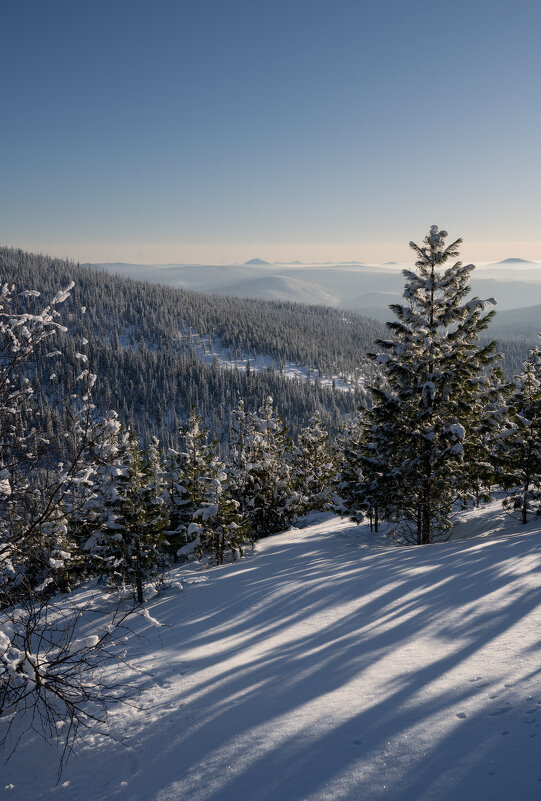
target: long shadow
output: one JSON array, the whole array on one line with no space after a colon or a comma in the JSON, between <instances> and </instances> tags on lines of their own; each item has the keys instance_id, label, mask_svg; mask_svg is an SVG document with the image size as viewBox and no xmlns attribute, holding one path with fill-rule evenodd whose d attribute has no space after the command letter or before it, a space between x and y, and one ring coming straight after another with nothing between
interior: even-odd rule
<instances>
[{"instance_id":1,"label":"long shadow","mask_svg":"<svg viewBox=\"0 0 541 801\"><path fill-rule=\"evenodd\" d=\"M418 799L430 789L433 798L453 798L459 784L469 782L470 796L464 788L461 798L482 798L483 788L471 783L471 774L480 759L488 765L496 746L487 741L475 761L476 717L490 717L486 683L459 676L450 688L446 679L467 660L480 653L528 616L540 604L538 545L509 538L496 543L454 544L426 550L366 553L344 548L329 570L328 548L310 542L309 555L300 553L297 543L280 549L284 566L269 574L266 553L250 564L245 585L236 571L224 570L218 580L223 584L223 602L215 609L202 598L198 608L200 617L188 624L181 652L202 651L188 666L199 675L179 697L184 703L182 713L193 720L188 732L172 742L168 751L159 758L167 783L174 780L167 766L179 749L182 767L176 770L179 798L232 799L294 799L296 791L314 799L325 787L326 798L349 798L353 787L359 798L383 796L389 789L376 786L382 775L397 783L394 799ZM405 669L386 681L385 666L402 647L432 633L436 632L443 655ZM352 715L339 722L316 710L309 715L306 727L295 725L291 714L352 684ZM436 742L425 742L418 732L436 715L456 718L460 706L477 703L476 712L443 732ZM362 697L362 677L377 666L382 670L378 695L368 705ZM419 749L401 747L385 756L390 731L396 743L415 730L420 738ZM504 678L484 665L489 686L500 686ZM510 601L487 608L486 598L505 592ZM210 762L201 778L200 743L204 743ZM459 592L460 598L453 619L447 620L451 597ZM487 560L485 548L498 546L498 561ZM276 742L260 741L265 729L275 734ZM524 653L540 648L539 632L536 641L528 643ZM356 764L362 765L358 778L346 778ZM230 583L238 591L235 598L227 597ZM532 567L524 569L525 557L532 557ZM320 615L328 615L329 625L321 625ZM286 594L283 587L290 576L292 585ZM433 688L423 700L424 688ZM451 790L441 781L446 776ZM206 794L200 795L203 780Z\"/></svg>"},{"instance_id":2,"label":"long shadow","mask_svg":"<svg viewBox=\"0 0 541 801\"><path fill-rule=\"evenodd\" d=\"M148 801L317 801L391 799L395 801L537 801L541 796L535 761L541 750L541 687L536 666L541 646L541 553L539 537L524 536L454 543L419 549L368 549L355 546L355 537L337 538L332 549L326 537L272 542L259 554L237 564L208 571L206 585L188 586L182 595L166 594L154 603L151 613L165 625L161 635L166 658L158 653L151 682L142 675L141 685L154 703L147 727L133 716L133 759L125 788L107 786L108 797ZM140 624L139 629L151 638L160 634ZM105 791L97 778L96 799ZM74 769L71 786L77 788L77 773Z\"/></svg>"}]
</instances>

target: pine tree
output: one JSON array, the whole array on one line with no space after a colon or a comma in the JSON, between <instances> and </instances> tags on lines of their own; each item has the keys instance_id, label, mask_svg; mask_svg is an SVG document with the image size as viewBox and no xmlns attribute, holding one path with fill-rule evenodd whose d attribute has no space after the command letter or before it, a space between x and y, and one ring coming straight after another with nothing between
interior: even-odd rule
<instances>
[{"instance_id":1,"label":"pine tree","mask_svg":"<svg viewBox=\"0 0 541 801\"><path fill-rule=\"evenodd\" d=\"M300 496L293 486L292 470L287 457L291 446L286 429L273 407L273 399L269 395L257 413L246 412L242 400L233 415L232 426L232 438L229 444L232 487L233 496L239 502L241 514L250 521L255 538L266 536L285 530L301 513Z\"/></svg>"},{"instance_id":2,"label":"pine tree","mask_svg":"<svg viewBox=\"0 0 541 801\"><path fill-rule=\"evenodd\" d=\"M203 427L201 418L192 411L186 426L180 430L184 447L182 452L169 451L166 472L167 494L170 511L171 529L167 532L170 545L176 556L201 558L206 554L211 555L218 565L228 558L234 558L243 552L243 547L251 538L250 526L238 511L239 503L230 496L228 476L223 463L217 453L217 443L208 441L208 430Z\"/></svg>"},{"instance_id":3,"label":"pine tree","mask_svg":"<svg viewBox=\"0 0 541 801\"><path fill-rule=\"evenodd\" d=\"M367 411L363 408L356 418L350 421L340 434L337 443L340 462L337 477L337 489L334 499L334 510L342 516L349 516L352 521L360 524L368 515L371 531L374 525L378 531L378 520L377 507L372 496L372 487L367 478L372 468L372 459L364 452L365 446L367 419Z\"/></svg>"},{"instance_id":4,"label":"pine tree","mask_svg":"<svg viewBox=\"0 0 541 801\"><path fill-rule=\"evenodd\" d=\"M167 455L165 469L166 494L170 520L169 527L166 533L169 550L176 560L178 550L195 540L190 529L196 513L200 508L205 498L207 484L212 470L210 466L216 457L214 445L208 442L208 430L203 427L201 418L193 408L185 425L179 428L182 450L178 451L170 449Z\"/></svg>"},{"instance_id":5,"label":"pine tree","mask_svg":"<svg viewBox=\"0 0 541 801\"><path fill-rule=\"evenodd\" d=\"M384 518L391 522L395 537L405 543L425 544L449 536L453 506L457 500L467 501L472 495L471 479L465 463L465 450L480 419L479 398L486 392L485 375L495 361L495 342L479 345L479 335L487 326L494 312L484 314L485 309L493 300L465 299L470 290L469 281L473 265L464 266L458 261L445 268L446 261L457 258L460 239L445 246L446 232L432 226L422 246L410 243L417 256L416 271L405 270L404 304L390 306L398 320L386 324L392 338L375 341L385 352L372 357L380 365L382 376L380 383L372 387L373 404L368 423L365 454L372 454L371 467L363 478L368 494Z\"/></svg>"},{"instance_id":6,"label":"pine tree","mask_svg":"<svg viewBox=\"0 0 541 801\"><path fill-rule=\"evenodd\" d=\"M479 506L480 501L490 501L492 488L507 483L507 468L506 464L507 438L511 432L511 427L509 402L514 388L513 383L505 380L499 368L494 368L480 379L478 392L473 394L471 398L470 416L471 422L468 432L468 436L464 441L464 456L463 463L471 496L462 498L464 503L471 501L475 506Z\"/></svg>"},{"instance_id":7,"label":"pine tree","mask_svg":"<svg viewBox=\"0 0 541 801\"><path fill-rule=\"evenodd\" d=\"M505 463L507 471L506 485L508 489L507 496L503 503L506 509L518 514L525 525L530 514L541 514L541 351L535 346L524 363L522 373L518 378L515 391L511 401L512 410L511 421L512 427L504 441L505 447Z\"/></svg>"},{"instance_id":8,"label":"pine tree","mask_svg":"<svg viewBox=\"0 0 541 801\"><path fill-rule=\"evenodd\" d=\"M322 511L331 508L336 472L336 466L328 432L321 418L321 414L316 411L305 428L300 431L297 444L294 450L292 471L293 485L301 497L299 513L305 514L312 510Z\"/></svg>"},{"instance_id":9,"label":"pine tree","mask_svg":"<svg viewBox=\"0 0 541 801\"><path fill-rule=\"evenodd\" d=\"M146 582L155 578L164 564L162 556L163 533L168 520L161 484L156 442L143 451L132 433L120 431L118 449L113 462L105 467L101 484L96 495L97 517L93 533L84 546L93 560L95 572L107 578L110 585L119 588L130 586L134 589L138 604L143 602L143 587Z\"/></svg>"}]
</instances>

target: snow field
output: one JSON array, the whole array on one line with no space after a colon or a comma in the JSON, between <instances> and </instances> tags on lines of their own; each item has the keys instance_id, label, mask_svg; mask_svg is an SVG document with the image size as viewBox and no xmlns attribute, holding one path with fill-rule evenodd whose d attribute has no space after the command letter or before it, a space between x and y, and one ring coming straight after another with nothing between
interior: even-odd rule
<instances>
[{"instance_id":1,"label":"snow field","mask_svg":"<svg viewBox=\"0 0 541 801\"><path fill-rule=\"evenodd\" d=\"M458 536L495 531L501 535L415 548L395 548L383 537L331 516L313 516L311 525L259 541L255 552L235 564L204 570L196 565L176 569L174 579L182 583L147 601L148 617L138 614L130 624L136 635L125 641L131 666L122 670L142 691L137 707L119 707L111 712L110 730L115 740L95 737L79 748L55 788L56 749L28 736L2 771L0 796L12 799L76 799L80 801L372 801L537 801L541 796L541 530L532 522L526 530L502 513L497 503L468 515L457 529Z\"/></svg>"}]
</instances>

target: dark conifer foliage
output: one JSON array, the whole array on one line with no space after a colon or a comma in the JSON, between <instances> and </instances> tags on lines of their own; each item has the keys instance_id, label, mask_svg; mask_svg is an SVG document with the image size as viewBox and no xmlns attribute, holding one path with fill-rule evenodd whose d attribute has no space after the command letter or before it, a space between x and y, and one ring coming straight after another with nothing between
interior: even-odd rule
<instances>
[{"instance_id":1,"label":"dark conifer foliage","mask_svg":"<svg viewBox=\"0 0 541 801\"><path fill-rule=\"evenodd\" d=\"M273 398L268 396L257 412L246 412L242 399L233 415L232 434L228 449L227 462L231 480L231 493L239 505L239 511L249 523L256 539L284 530L304 513L301 493L296 488L291 462L292 446L287 430L273 405Z\"/></svg>"},{"instance_id":2,"label":"dark conifer foliage","mask_svg":"<svg viewBox=\"0 0 541 801\"><path fill-rule=\"evenodd\" d=\"M506 481L508 492L503 506L522 520L525 525L531 516L541 514L541 352L538 347L533 347L517 381L515 391L511 399L512 412L510 422L512 427L505 438L503 453L507 475Z\"/></svg>"},{"instance_id":3,"label":"dark conifer foliage","mask_svg":"<svg viewBox=\"0 0 541 801\"><path fill-rule=\"evenodd\" d=\"M452 525L451 516L455 501L469 502L473 497L472 474L483 476L482 465L491 461L491 438L484 435L486 399L497 405L499 376L491 376L496 343L480 344L479 337L494 313L483 314L493 300L467 299L472 265L464 266L456 260L460 239L445 245L447 234L433 225L421 246L410 243L417 257L415 271L405 270L404 305L390 306L398 319L386 324L391 337L375 341L384 352L373 357L382 369L381 380L372 387L373 407L366 415L367 424L357 461L362 474L356 500L360 510L374 509L394 527L395 536L404 543L424 544L448 536ZM473 460L478 470L470 470Z\"/></svg>"},{"instance_id":4,"label":"dark conifer foliage","mask_svg":"<svg viewBox=\"0 0 541 801\"><path fill-rule=\"evenodd\" d=\"M332 447L330 437L321 419L320 413L316 412L309 421L308 425L301 430L293 455L292 462L293 486L301 496L300 501L301 509L305 514L313 510L322 511L332 508L332 499L336 481L337 465L336 455Z\"/></svg>"},{"instance_id":5,"label":"dark conifer foliage","mask_svg":"<svg viewBox=\"0 0 541 801\"><path fill-rule=\"evenodd\" d=\"M335 391L318 379L338 375L361 378L370 370L364 357L375 336L382 334L382 325L353 313L326 307L215 296L170 288L106 274L65 261L5 248L0 249L0 280L49 296L60 286L76 281L64 319L69 330L59 343L64 357L51 382L47 363L39 366L37 379L44 392L42 406L53 434L64 426L56 399L65 396L80 368L76 356L82 336L89 341L87 352L99 379L93 399L101 410L116 409L124 425L131 425L145 443L155 434L165 445L178 446L178 427L194 405L214 435L223 442L227 437L231 412L242 396L250 409L256 410L264 398L272 394L282 418L294 433L318 410L330 428L337 431L344 415L352 415L364 398L364 391ZM249 357L252 369L224 369L211 361L213 348L244 367ZM311 373L311 381L286 377L283 366L287 361L305 366ZM273 362L265 372L254 369L258 354L270 356ZM29 305L38 308L39 299L28 297Z\"/></svg>"}]
</instances>

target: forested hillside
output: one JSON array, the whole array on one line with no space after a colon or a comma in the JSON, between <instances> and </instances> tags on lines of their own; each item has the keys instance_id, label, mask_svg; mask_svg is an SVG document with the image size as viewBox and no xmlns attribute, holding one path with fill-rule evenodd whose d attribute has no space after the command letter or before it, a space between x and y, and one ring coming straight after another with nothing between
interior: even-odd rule
<instances>
[{"instance_id":1,"label":"forested hillside","mask_svg":"<svg viewBox=\"0 0 541 801\"><path fill-rule=\"evenodd\" d=\"M78 337L88 339L92 369L100 376L93 393L100 409L115 408L123 421L134 426L145 441L155 434L166 444L174 444L179 424L195 405L217 438L227 438L231 411L242 397L248 408L256 409L265 397L271 394L284 421L294 432L316 411L335 430L343 417L352 415L364 400L363 377L372 369L364 356L385 330L381 323L351 312L327 307L209 295L111 275L62 260L2 247L0 251L0 281L14 284L18 290L39 291L45 300L71 281L76 281L63 319L69 329L62 342L63 361L55 367L55 383L60 397L72 384L79 368L76 357ZM501 366L510 377L518 373L531 343L514 336L499 343L506 356ZM48 398L56 391L48 380L51 365L45 362L40 368L41 387L48 386ZM57 410L49 409L52 431L57 427ZM253 365L264 357L266 369L254 370ZM333 389L337 382L349 391ZM292 376L291 364L301 368ZM253 368L245 369L249 359Z\"/></svg>"},{"instance_id":2,"label":"forested hillside","mask_svg":"<svg viewBox=\"0 0 541 801\"><path fill-rule=\"evenodd\" d=\"M0 250L0 279L15 284L17 290L39 291L45 300L71 281L75 283L63 320L69 328L61 345L64 359L54 370L59 393L67 388L79 369L75 354L81 337L89 340L89 355L93 371L99 376L93 395L101 408L116 408L124 421L134 425L145 440L156 433L164 443L173 442L178 425L194 404L219 439L227 433L231 410L242 396L248 408L257 408L265 397L271 394L284 421L294 429L318 410L333 428L343 415L354 413L365 395L357 383L368 369L364 354L383 331L381 324L355 314L325 307L212 296L141 282L83 268L70 262L6 248ZM246 370L246 361L263 354L269 357L265 371ZM288 375L287 364L303 365L311 380ZM322 379L342 376L350 391L333 390L330 379L326 386ZM50 363L43 363L40 386L49 385ZM231 369L222 369L213 354L222 354ZM26 298L25 303L38 307L42 299Z\"/></svg>"}]
</instances>

